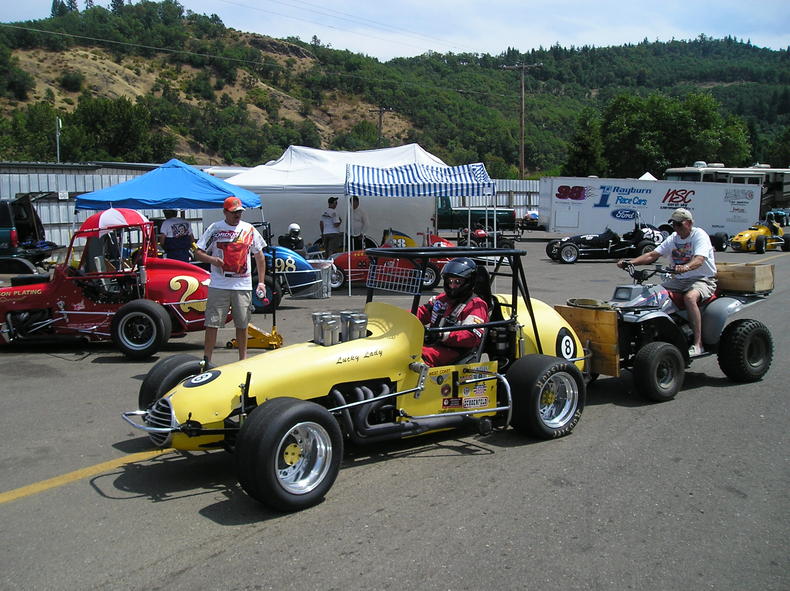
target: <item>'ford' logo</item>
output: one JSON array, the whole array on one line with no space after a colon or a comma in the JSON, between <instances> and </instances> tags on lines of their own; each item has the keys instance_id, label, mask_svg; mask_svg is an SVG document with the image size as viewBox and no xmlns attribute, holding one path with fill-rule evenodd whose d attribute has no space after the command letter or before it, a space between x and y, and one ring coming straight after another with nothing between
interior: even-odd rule
<instances>
[{"instance_id":1,"label":"'ford' logo","mask_svg":"<svg viewBox=\"0 0 790 591\"><path fill-rule=\"evenodd\" d=\"M611 212L611 216L616 219L623 220L634 220L637 216L637 211L630 209L616 209Z\"/></svg>"}]
</instances>

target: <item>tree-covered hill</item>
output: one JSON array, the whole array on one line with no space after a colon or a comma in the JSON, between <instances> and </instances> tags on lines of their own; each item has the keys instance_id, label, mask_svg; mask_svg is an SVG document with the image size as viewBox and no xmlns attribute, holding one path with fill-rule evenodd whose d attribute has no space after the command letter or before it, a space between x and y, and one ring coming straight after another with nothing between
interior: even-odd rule
<instances>
[{"instance_id":1,"label":"tree-covered hill","mask_svg":"<svg viewBox=\"0 0 790 591\"><path fill-rule=\"evenodd\" d=\"M55 153L54 120L59 116L63 124L60 142L62 161L115 160L163 161L174 155L189 161L254 165L279 155L288 144L355 150L416 141L451 164L483 160L494 177L515 177L519 160L520 72L506 67L537 64L525 71L525 162L529 171L587 170L590 140L601 140L604 170L624 173L621 163L614 162L628 150L611 150L607 143L626 140L645 145L639 166L685 165L689 159L719 160L725 157L732 166L787 157L790 131L790 50L774 51L731 38L642 43L617 47L554 47L524 53L509 47L501 55L432 53L383 63L373 58L323 46L320 40L276 39L226 28L218 17L191 13L174 0L130 4L113 0L109 8L95 6L78 11L75 0L53 0L52 16L36 21L0 25L0 158L7 160L52 160ZM612 127L612 123L638 125L654 136L646 140ZM690 145L683 148L665 136L677 135ZM705 135L705 142L688 139L689 133Z\"/></svg>"}]
</instances>

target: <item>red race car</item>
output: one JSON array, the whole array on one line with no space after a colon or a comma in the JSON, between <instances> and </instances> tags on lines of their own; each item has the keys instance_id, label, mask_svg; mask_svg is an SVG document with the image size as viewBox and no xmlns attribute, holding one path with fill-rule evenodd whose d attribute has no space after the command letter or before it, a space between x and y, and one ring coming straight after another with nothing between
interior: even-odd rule
<instances>
[{"instance_id":1,"label":"red race car","mask_svg":"<svg viewBox=\"0 0 790 591\"><path fill-rule=\"evenodd\" d=\"M332 289L337 289L343 286L350 276L351 282L364 282L367 278L370 259L363 249L350 252L339 253L332 256L333 265L330 282ZM443 258L429 260L423 275L423 288L432 289L438 285L441 277L441 270L450 259ZM419 246L416 241L406 234L395 230L389 229L384 232L381 248L394 248L415 247ZM437 235L418 233L423 239L423 246L436 247L455 247L453 243ZM380 259L379 264L386 266L413 268L413 264L410 260L395 258L393 259ZM366 238L366 247L376 247L375 243L371 240Z\"/></svg>"},{"instance_id":2,"label":"red race car","mask_svg":"<svg viewBox=\"0 0 790 591\"><path fill-rule=\"evenodd\" d=\"M80 336L92 341L111 340L128 358L141 359L153 355L173 336L182 336L189 331L203 330L209 273L198 266L176 260L159 258L156 251L154 224L138 211L118 208L105 210L89 217L75 233L67 250L65 262L57 265L51 275L22 275L11 278L11 287L0 288L0 343L18 342L61 335Z\"/></svg>"}]
</instances>

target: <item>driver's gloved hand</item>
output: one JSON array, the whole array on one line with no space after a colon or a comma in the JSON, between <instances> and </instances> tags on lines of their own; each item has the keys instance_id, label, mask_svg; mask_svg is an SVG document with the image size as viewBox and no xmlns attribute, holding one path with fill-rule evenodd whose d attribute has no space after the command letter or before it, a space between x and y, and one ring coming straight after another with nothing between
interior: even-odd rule
<instances>
[{"instance_id":1,"label":"driver's gloved hand","mask_svg":"<svg viewBox=\"0 0 790 591\"><path fill-rule=\"evenodd\" d=\"M426 331L424 335L424 345L431 345L436 343L440 341L440 336L438 333Z\"/></svg>"}]
</instances>

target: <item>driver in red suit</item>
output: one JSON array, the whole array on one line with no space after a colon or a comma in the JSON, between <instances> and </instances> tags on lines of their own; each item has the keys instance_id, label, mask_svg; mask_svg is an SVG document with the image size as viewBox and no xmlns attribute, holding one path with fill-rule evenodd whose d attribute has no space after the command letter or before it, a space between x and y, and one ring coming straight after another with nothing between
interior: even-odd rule
<instances>
[{"instance_id":1,"label":"driver in red suit","mask_svg":"<svg viewBox=\"0 0 790 591\"><path fill-rule=\"evenodd\" d=\"M489 312L487 303L474 293L477 271L476 263L471 258L461 257L450 260L443 268L444 292L432 298L417 309L417 318L427 327L438 327L461 326L481 324L488 321ZM469 351L479 346L483 333L483 329L471 329L434 333L426 332L426 341L422 351L423 359L428 366L450 365Z\"/></svg>"}]
</instances>

